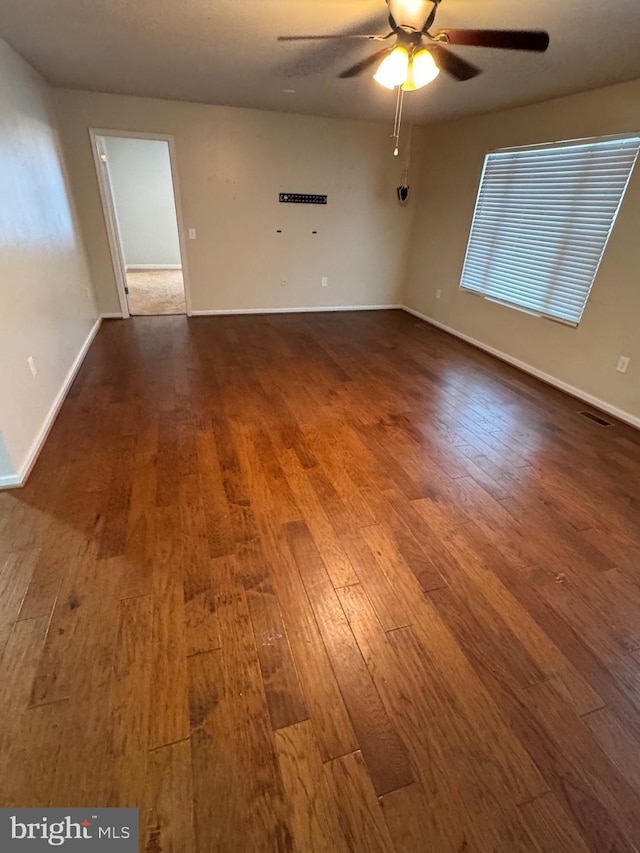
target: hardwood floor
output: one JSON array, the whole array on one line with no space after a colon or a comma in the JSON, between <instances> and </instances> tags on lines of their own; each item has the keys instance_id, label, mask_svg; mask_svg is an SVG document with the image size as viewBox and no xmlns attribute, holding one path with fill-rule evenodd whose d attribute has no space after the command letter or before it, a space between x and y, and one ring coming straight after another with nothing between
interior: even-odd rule
<instances>
[{"instance_id":1,"label":"hardwood floor","mask_svg":"<svg viewBox=\"0 0 640 853\"><path fill-rule=\"evenodd\" d=\"M138 806L144 853L380 851L385 853L635 851L640 842L640 434L620 424L606 430L578 415L584 405L400 311L206 318L161 317L104 323L25 489L0 494L1 806Z\"/></svg>"}]
</instances>

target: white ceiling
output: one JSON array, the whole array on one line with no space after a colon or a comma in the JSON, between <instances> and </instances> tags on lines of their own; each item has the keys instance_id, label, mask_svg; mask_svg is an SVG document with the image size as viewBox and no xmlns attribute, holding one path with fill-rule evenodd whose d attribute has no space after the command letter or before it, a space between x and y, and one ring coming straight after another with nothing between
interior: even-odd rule
<instances>
[{"instance_id":1,"label":"white ceiling","mask_svg":"<svg viewBox=\"0 0 640 853\"><path fill-rule=\"evenodd\" d=\"M372 42L340 42L305 44L277 43L278 34L328 33L344 31L387 32L385 0L134 0L0 0L0 34L56 86L331 116L392 120L395 95L377 85L370 76L349 80L336 79L337 72L380 47ZM544 28L551 34L551 47L545 55L467 48L455 49L486 72L474 80L459 84L441 75L431 86L406 96L406 116L422 124L455 116L529 103L640 77L640 0L442 0L435 28Z\"/></svg>"}]
</instances>

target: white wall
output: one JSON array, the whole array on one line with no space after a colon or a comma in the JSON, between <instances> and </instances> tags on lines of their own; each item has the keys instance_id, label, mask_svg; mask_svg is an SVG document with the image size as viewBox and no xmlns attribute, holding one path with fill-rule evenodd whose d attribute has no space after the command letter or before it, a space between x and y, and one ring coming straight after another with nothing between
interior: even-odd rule
<instances>
[{"instance_id":1,"label":"white wall","mask_svg":"<svg viewBox=\"0 0 640 853\"><path fill-rule=\"evenodd\" d=\"M12 481L15 475L15 469L5 444L2 434L0 432L0 486L5 485L5 480ZM9 482L6 483L8 486Z\"/></svg>"},{"instance_id":2,"label":"white wall","mask_svg":"<svg viewBox=\"0 0 640 853\"><path fill-rule=\"evenodd\" d=\"M403 164L393 157L389 125L322 118L58 89L56 96L58 115L101 311L118 312L119 308L88 135L88 127L172 134L175 138L184 224L197 229L197 241L186 241L193 310L214 310L390 304L399 302L405 270L412 207L400 208L395 195ZM280 191L328 193L328 206L278 204ZM321 287L321 277L328 276L329 286Z\"/></svg>"},{"instance_id":3,"label":"white wall","mask_svg":"<svg viewBox=\"0 0 640 853\"><path fill-rule=\"evenodd\" d=\"M640 244L640 165L634 172L579 328L573 328L522 313L462 292L459 284L485 152L492 149L576 138L640 131L640 80L535 105L468 118L420 130L414 137L423 162L414 198L417 203L405 297L406 305L453 329L549 375L625 414L640 425ZM632 357L627 374L615 372L620 353Z\"/></svg>"},{"instance_id":4,"label":"white wall","mask_svg":"<svg viewBox=\"0 0 640 853\"><path fill-rule=\"evenodd\" d=\"M0 321L0 428L5 450L0 449L0 484L6 484L26 466L30 452L66 377L97 318L88 272L67 189L64 168L46 83L0 38L0 235L2 282ZM39 373L33 378L26 361L32 355Z\"/></svg>"},{"instance_id":5,"label":"white wall","mask_svg":"<svg viewBox=\"0 0 640 853\"><path fill-rule=\"evenodd\" d=\"M180 266L180 252L168 144L164 141L126 138L122 137L104 137L104 145L107 156L107 164L123 253L126 266Z\"/></svg>"}]
</instances>

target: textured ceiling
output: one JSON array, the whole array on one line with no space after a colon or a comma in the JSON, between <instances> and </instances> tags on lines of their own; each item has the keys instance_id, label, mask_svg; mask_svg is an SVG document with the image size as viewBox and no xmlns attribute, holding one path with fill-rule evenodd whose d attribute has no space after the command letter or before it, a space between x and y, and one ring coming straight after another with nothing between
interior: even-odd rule
<instances>
[{"instance_id":1,"label":"textured ceiling","mask_svg":"<svg viewBox=\"0 0 640 853\"><path fill-rule=\"evenodd\" d=\"M276 35L349 31L387 32L385 0L124 0L0 0L0 34L56 86L331 116L392 120L395 96L377 85L369 76L351 80L336 79L336 72L380 47L370 42L340 42L307 44L277 43ZM551 34L551 47L544 56L458 47L459 53L484 69L482 76L462 84L441 76L431 85L406 97L407 116L421 124L514 105L520 105L640 77L640 0L442 0L435 27L544 28ZM416 4L416 0L392 0L396 3Z\"/></svg>"}]
</instances>

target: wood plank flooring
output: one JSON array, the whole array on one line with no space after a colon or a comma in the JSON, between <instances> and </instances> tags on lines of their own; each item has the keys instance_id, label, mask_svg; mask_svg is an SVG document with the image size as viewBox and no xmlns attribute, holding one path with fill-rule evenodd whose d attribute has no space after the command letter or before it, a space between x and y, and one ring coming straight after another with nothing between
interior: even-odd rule
<instances>
[{"instance_id":1,"label":"wood plank flooring","mask_svg":"<svg viewBox=\"0 0 640 853\"><path fill-rule=\"evenodd\" d=\"M0 806L137 806L144 853L271 853L275 851L383 853L637 851L640 843L640 434L620 424L605 430L577 414L586 406L400 311L206 318L162 317L104 322L25 489L0 494Z\"/></svg>"}]
</instances>

